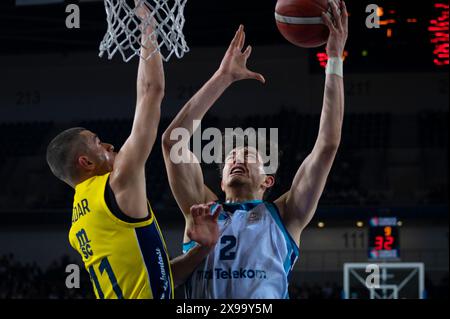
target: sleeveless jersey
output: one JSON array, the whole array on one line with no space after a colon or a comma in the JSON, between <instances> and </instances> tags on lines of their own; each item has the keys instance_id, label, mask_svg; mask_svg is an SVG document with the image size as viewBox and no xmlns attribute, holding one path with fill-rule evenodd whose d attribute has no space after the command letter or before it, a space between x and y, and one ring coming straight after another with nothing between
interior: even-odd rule
<instances>
[{"instance_id":1,"label":"sleeveless jersey","mask_svg":"<svg viewBox=\"0 0 450 319\"><path fill-rule=\"evenodd\" d=\"M220 237L218 243L204 261L193 273L185 286L186 297L204 299L208 298L231 299L277 299L288 298L288 286L289 276L299 255L299 249L282 222L276 204L257 200L242 203L222 204L223 210L219 216ZM183 245L183 253L187 252L197 244L192 241ZM218 204L211 206L211 211L216 210Z\"/></svg>"},{"instance_id":2,"label":"sleeveless jersey","mask_svg":"<svg viewBox=\"0 0 450 319\"><path fill-rule=\"evenodd\" d=\"M152 210L148 203L149 218L138 220L132 219L121 212L109 185L109 173L102 176L95 176L81 183L76 186L73 206L72 223L69 234L69 240L72 247L80 253L86 269L89 273L93 284L96 297L102 299L118 298L131 299L139 298L146 299L168 299L173 298L173 284L169 258L164 240Z\"/></svg>"}]
</instances>

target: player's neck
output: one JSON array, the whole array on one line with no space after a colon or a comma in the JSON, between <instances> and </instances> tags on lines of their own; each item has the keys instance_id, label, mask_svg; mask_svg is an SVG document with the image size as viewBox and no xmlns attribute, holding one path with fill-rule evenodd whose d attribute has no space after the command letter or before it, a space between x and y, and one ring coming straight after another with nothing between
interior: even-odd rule
<instances>
[{"instance_id":1,"label":"player's neck","mask_svg":"<svg viewBox=\"0 0 450 319\"><path fill-rule=\"evenodd\" d=\"M76 188L76 186L93 177L94 176L98 175L94 173L86 173L73 180L72 179L73 186L71 185L75 190Z\"/></svg>"},{"instance_id":2,"label":"player's neck","mask_svg":"<svg viewBox=\"0 0 450 319\"><path fill-rule=\"evenodd\" d=\"M226 194L226 202L229 203L236 203L252 201L257 200L262 200L263 198L262 194L253 193L249 192L241 192L237 190L231 190L233 191L228 191Z\"/></svg>"}]
</instances>

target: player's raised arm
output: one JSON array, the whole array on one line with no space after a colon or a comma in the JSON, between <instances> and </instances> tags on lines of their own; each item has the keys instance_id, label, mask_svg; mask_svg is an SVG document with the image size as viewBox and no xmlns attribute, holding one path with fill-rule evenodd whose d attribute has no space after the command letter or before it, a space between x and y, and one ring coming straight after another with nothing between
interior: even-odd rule
<instances>
[{"instance_id":1,"label":"player's raised arm","mask_svg":"<svg viewBox=\"0 0 450 319\"><path fill-rule=\"evenodd\" d=\"M122 154L120 165L122 170L126 169L128 173L132 173L133 169L143 167L150 153L155 141L160 117L160 107L164 95L165 83L164 72L160 54L157 52L150 58L147 61L140 59L137 77L137 97L135 115L131 133L129 137L121 150ZM142 56L146 56L155 49L156 42L147 41L145 44L146 48L142 47ZM152 31L152 27L148 26L142 35L143 41Z\"/></svg>"},{"instance_id":2,"label":"player's raised arm","mask_svg":"<svg viewBox=\"0 0 450 319\"><path fill-rule=\"evenodd\" d=\"M168 127L163 136L163 152L170 186L177 202L185 216L189 216L189 209L193 205L217 200L217 196L205 185L201 168L198 160L192 152L186 152L186 156L181 163L175 164L171 157L171 150L174 145L179 142L179 137L176 133L177 128L187 129L192 137L193 131L193 121L202 119L206 113L227 88L234 82L246 79L255 79L265 83L264 77L261 74L255 73L247 69L246 64L252 50L249 45L242 53L245 42L245 35L243 26L240 26L233 39L222 61L220 67L207 83L191 98Z\"/></svg>"},{"instance_id":3,"label":"player's raised arm","mask_svg":"<svg viewBox=\"0 0 450 319\"><path fill-rule=\"evenodd\" d=\"M118 154L115 161L113 171L110 178L110 184L124 213L130 212L137 215L131 217L141 218L147 216L145 180L145 165L155 141L161 113L160 107L164 95L165 83L162 61L160 54L157 51L152 57L147 60L140 59L137 78L137 99L133 125L131 133ZM153 30L151 24L143 30L142 36L142 40L145 45L142 49L141 56L147 56L156 49L156 42L148 41L144 41L151 35ZM141 8L139 14L144 15L150 13Z\"/></svg>"},{"instance_id":4,"label":"player's raised arm","mask_svg":"<svg viewBox=\"0 0 450 319\"><path fill-rule=\"evenodd\" d=\"M281 212L285 223L289 231L296 241L299 241L301 231L312 219L325 186L326 181L331 168L340 143L344 109L344 89L342 71L342 57L348 31L348 18L345 3L341 1L341 14L338 13L337 1L330 2L334 19L334 24L328 15L323 14L323 20L330 30L330 34L327 45L327 53L329 57L326 74L324 97L318 136L313 149L301 165L295 176L290 190L276 201Z\"/></svg>"}]
</instances>

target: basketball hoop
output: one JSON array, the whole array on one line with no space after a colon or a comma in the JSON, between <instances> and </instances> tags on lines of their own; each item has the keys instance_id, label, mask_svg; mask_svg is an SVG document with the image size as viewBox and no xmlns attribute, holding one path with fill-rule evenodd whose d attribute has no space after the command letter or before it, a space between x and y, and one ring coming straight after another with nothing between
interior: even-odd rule
<instances>
[{"instance_id":1,"label":"basketball hoop","mask_svg":"<svg viewBox=\"0 0 450 319\"><path fill-rule=\"evenodd\" d=\"M167 62L174 53L177 58L182 58L189 49L184 38L183 27L185 22L184 13L184 8L187 0L105 0L105 6L108 28L99 48L100 52L98 56L102 57L106 51L109 60L119 51L125 62L129 62L133 57L138 56L145 60L150 59L156 52L160 52L163 60ZM153 27L151 34L143 36L143 31L149 27ZM151 49L146 53L142 53L141 48Z\"/></svg>"},{"instance_id":2,"label":"basketball hoop","mask_svg":"<svg viewBox=\"0 0 450 319\"><path fill-rule=\"evenodd\" d=\"M394 263L383 263L372 264L374 263L344 263L344 299L348 299L352 298L353 294L357 292L358 299L368 298L373 299L397 299L401 298L422 299L426 298L425 283L425 267L423 263L404 263L400 262ZM380 284L376 287L369 287L366 282L367 274L367 267L376 265L380 272Z\"/></svg>"}]
</instances>

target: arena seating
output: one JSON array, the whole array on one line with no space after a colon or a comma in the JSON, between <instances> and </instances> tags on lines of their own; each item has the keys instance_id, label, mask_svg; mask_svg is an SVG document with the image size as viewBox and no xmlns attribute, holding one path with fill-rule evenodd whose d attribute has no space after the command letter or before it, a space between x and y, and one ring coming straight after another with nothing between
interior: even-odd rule
<instances>
[{"instance_id":1,"label":"arena seating","mask_svg":"<svg viewBox=\"0 0 450 319\"><path fill-rule=\"evenodd\" d=\"M0 179L5 180L21 180L20 187L7 187L0 195L0 210L12 210L70 209L72 194L72 190L52 176L45 162L45 149L50 139L61 130L68 126L82 126L96 132L103 140L113 144L118 150L131 132L132 119L117 119L76 122L63 126L48 122L0 124L0 141L9 148L0 148ZM361 163L371 150L388 157L388 151L391 146L392 115L385 113L350 113L345 116L342 138L341 150L338 154L321 201L321 205L344 205L375 204L388 200L391 193L381 190L366 189L364 181L361 181ZM225 120L209 115L203 120L202 127L230 127L279 128L279 142L282 153L276 184L271 194L276 197L286 190L278 187L292 180L298 166L312 148L314 144L319 125L319 114L303 114L295 111L283 109L278 114L264 115L256 115L239 120L235 117ZM150 200L155 207L166 207L177 209L169 188L161 152L161 134L170 122L170 118L162 118L157 140L147 165L147 184ZM439 112L420 113L417 118L420 140L418 144L421 148L444 148L447 144L447 113ZM426 191L428 203L438 203L447 200L445 192L449 185L435 185ZM218 187L219 172L217 166L205 166L205 175L214 177L213 186ZM22 197L23 191L30 195L25 202ZM416 203L424 200L417 197Z\"/></svg>"}]
</instances>

